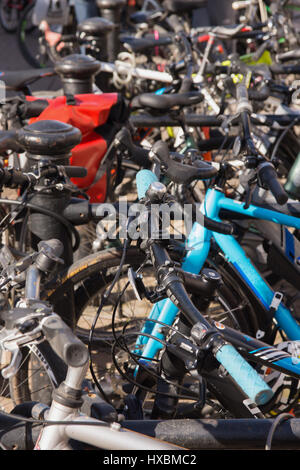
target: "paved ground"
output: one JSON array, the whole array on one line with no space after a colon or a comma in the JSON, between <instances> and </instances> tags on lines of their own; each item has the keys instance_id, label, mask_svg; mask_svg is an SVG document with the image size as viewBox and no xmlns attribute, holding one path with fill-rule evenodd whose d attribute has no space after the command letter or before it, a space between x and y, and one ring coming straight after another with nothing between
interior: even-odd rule
<instances>
[{"instance_id":1,"label":"paved ground","mask_svg":"<svg viewBox=\"0 0 300 470\"><path fill-rule=\"evenodd\" d=\"M14 33L10 34L6 33L0 25L0 66L1 70L18 70L27 69L28 65L22 56L18 48L16 36Z\"/></svg>"}]
</instances>

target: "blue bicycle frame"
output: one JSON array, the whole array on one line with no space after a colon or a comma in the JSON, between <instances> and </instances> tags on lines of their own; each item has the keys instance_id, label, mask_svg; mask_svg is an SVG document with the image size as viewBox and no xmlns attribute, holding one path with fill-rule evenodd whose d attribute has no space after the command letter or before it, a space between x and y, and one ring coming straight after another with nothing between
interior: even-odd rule
<instances>
[{"instance_id":1,"label":"blue bicycle frame","mask_svg":"<svg viewBox=\"0 0 300 470\"><path fill-rule=\"evenodd\" d=\"M217 243L228 261L232 263L248 286L255 294L265 308L269 310L275 293L254 266L234 236L222 234L208 230L198 223L194 223L187 240L188 252L182 264L182 269L188 272L199 274L208 256L212 238ZM228 198L218 189L213 188L208 190L200 209L203 214L216 221L221 221L219 217L222 208L246 216L269 221L290 227L300 229L300 218L257 206L251 205L247 208L244 207L245 203ZM154 305L141 333L145 333L159 339L164 339L160 325L150 320L156 320L172 326L178 312L177 308L170 299L164 299ZM300 326L292 316L290 312L281 302L274 317L279 327L290 340L300 340ZM157 352L164 346L153 338L146 337L141 334L138 338L136 345L137 349L142 349L142 356L148 359L154 358Z\"/></svg>"}]
</instances>

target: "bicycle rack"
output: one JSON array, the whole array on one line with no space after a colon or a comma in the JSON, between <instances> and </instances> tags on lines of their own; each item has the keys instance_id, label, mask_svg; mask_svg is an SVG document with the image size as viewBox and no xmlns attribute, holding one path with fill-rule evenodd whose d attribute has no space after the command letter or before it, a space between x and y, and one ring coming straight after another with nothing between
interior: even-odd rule
<instances>
[{"instance_id":1,"label":"bicycle rack","mask_svg":"<svg viewBox=\"0 0 300 470\"><path fill-rule=\"evenodd\" d=\"M181 446L186 449L193 450L264 450L269 432L275 419L223 419L218 420L212 419L190 419L188 420L176 420L158 421L154 420L122 421L122 427ZM46 406L32 402L28 402L16 407L12 412L11 416L0 415L0 443L9 449L26 450L32 450L37 440L42 426L35 425L31 427L15 418L13 413L27 417L31 417L33 408L37 408L37 412L41 414L45 411ZM276 430L272 443L272 450L299 450L300 444L300 419L292 418L281 423Z\"/></svg>"}]
</instances>

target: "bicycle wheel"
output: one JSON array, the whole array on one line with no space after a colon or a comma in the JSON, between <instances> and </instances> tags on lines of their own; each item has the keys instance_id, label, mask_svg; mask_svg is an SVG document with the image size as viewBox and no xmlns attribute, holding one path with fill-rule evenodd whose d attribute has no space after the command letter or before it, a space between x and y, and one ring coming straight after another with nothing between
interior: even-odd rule
<instances>
[{"instance_id":1,"label":"bicycle wheel","mask_svg":"<svg viewBox=\"0 0 300 470\"><path fill-rule=\"evenodd\" d=\"M122 367L130 368L135 364L127 350L121 349L112 355L111 348L115 341L112 329L112 316L118 300L114 321L115 331L118 338L125 332L130 341L127 345L130 352L142 327L152 308L152 303L145 299L138 301L130 284L121 297L121 294L128 281L127 270L129 266L136 270L143 261L145 255L137 248L133 247L128 250L125 263L119 281L115 286L109 299L95 325L92 344L92 361L97 378L113 397L124 397L123 385L127 381L116 368L115 361ZM113 248L82 258L58 277L47 283L43 292L43 298L51 303L54 307L66 290L73 286L75 298L77 325L76 331L79 337L87 343L90 338L90 332L103 292L112 282L115 272L119 267L123 249ZM240 329L249 334L254 331L247 321L247 311L250 307L248 299L231 284L228 278L226 283L222 285L207 313L208 318L215 321L222 321L232 327ZM151 266L147 265L143 269L142 274L144 283L151 291L156 285L156 280Z\"/></svg>"},{"instance_id":2,"label":"bicycle wheel","mask_svg":"<svg viewBox=\"0 0 300 470\"><path fill-rule=\"evenodd\" d=\"M73 53L78 53L80 52L75 33L62 34L61 41L50 47L45 38L44 32L37 26L32 23L32 16L34 7L34 3L30 3L21 14L17 30L17 39L20 50L24 58L28 63L31 66L35 68L43 68L52 66L57 61L63 57ZM59 43L60 46L58 51L56 47Z\"/></svg>"},{"instance_id":3,"label":"bicycle wheel","mask_svg":"<svg viewBox=\"0 0 300 470\"><path fill-rule=\"evenodd\" d=\"M116 271L119 266L122 255L122 248L110 248L80 259L45 285L41 295L43 299L48 301L55 307L70 288L74 288L75 302L75 314L77 325L77 333L82 340L86 342L88 341L89 334L99 302L101 295L112 281ZM124 266L122 271L120 280L113 291L111 299L108 304L104 307L103 312L109 312L102 315L94 330L94 343L98 342L103 343L103 340L108 341L110 345L113 338L110 321L111 319L111 307L116 298L117 294L124 285L124 281L128 267L138 268L146 256L139 249L133 247L128 250ZM123 322L118 317L117 321Z\"/></svg>"},{"instance_id":4,"label":"bicycle wheel","mask_svg":"<svg viewBox=\"0 0 300 470\"><path fill-rule=\"evenodd\" d=\"M18 24L21 10L23 6L23 2L11 0L0 0L0 23L4 30L10 33L15 32L17 29Z\"/></svg>"},{"instance_id":5,"label":"bicycle wheel","mask_svg":"<svg viewBox=\"0 0 300 470\"><path fill-rule=\"evenodd\" d=\"M50 61L48 55L45 40L42 32L32 21L32 17L34 6L34 2L27 5L20 16L17 31L17 39L20 50L24 58L28 63L31 66L35 68L42 68L50 65Z\"/></svg>"},{"instance_id":6,"label":"bicycle wheel","mask_svg":"<svg viewBox=\"0 0 300 470\"><path fill-rule=\"evenodd\" d=\"M21 349L22 359L15 375L6 381L1 375L0 386L0 410L9 411L16 405L29 401L38 401L47 405L50 405L53 390L64 380L67 369L65 365L57 355L53 351L48 343L45 341L37 345L30 345ZM8 365L11 359L10 354L1 354L1 369Z\"/></svg>"}]
</instances>

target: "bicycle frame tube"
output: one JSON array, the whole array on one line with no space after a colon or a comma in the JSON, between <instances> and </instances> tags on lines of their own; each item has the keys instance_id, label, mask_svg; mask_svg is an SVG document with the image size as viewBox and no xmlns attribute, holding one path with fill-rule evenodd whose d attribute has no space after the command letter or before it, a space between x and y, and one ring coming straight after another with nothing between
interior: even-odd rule
<instances>
[{"instance_id":1,"label":"bicycle frame tube","mask_svg":"<svg viewBox=\"0 0 300 470\"><path fill-rule=\"evenodd\" d=\"M268 311L273 298L274 292L253 265L235 238L230 235L223 235L206 229L201 225L195 222L188 238L189 251L182 265L182 269L194 273L199 274L207 258L212 237L223 252L227 260L232 263L252 291ZM227 198L219 189L209 189L206 194L205 200L200 209L207 216L216 221L220 221L219 216L220 209L225 209L254 218L266 220L279 224L300 229L300 219L286 214L252 205L245 209L244 203ZM154 305L149 316L149 320L142 331L160 339L165 338L160 331L161 326L150 321L151 319L158 320L171 326L174 321L179 309L167 298ZM280 329L284 331L290 340L300 340L300 327L286 307L281 303L274 315ZM149 339L141 336L136 344L144 344L143 354L144 358L152 358L163 346L153 338Z\"/></svg>"},{"instance_id":2,"label":"bicycle frame tube","mask_svg":"<svg viewBox=\"0 0 300 470\"><path fill-rule=\"evenodd\" d=\"M102 427L100 421L78 413L67 415L61 409L59 416L63 415L62 419L68 420L70 424L60 425L46 426L41 433L41 435L35 447L35 450L72 450L68 442L73 439L79 442L84 443L88 446L93 446L99 449L112 450L183 450L183 448L164 441L123 428L117 422L109 426L104 421Z\"/></svg>"}]
</instances>

